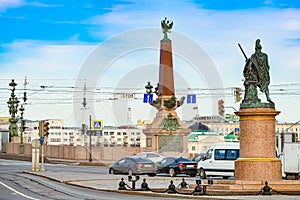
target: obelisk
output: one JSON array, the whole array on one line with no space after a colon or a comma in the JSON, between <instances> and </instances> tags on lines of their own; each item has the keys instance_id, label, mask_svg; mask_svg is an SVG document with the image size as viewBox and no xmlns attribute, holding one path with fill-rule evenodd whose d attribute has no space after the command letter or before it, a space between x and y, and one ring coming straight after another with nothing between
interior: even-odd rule
<instances>
[{"instance_id":1,"label":"obelisk","mask_svg":"<svg viewBox=\"0 0 300 200\"><path fill-rule=\"evenodd\" d=\"M155 91L157 98L150 104L155 107L158 111L154 120L144 129L144 133L146 136L146 142L147 150L152 151L158 152L162 153L166 155L177 156L179 155L186 156L188 155L188 146L187 135L191 132L187 125L180 120L175 110L183 104L184 98L183 96L180 101L175 97L174 82L173 70L172 49L172 41L168 38L168 34L173 26L173 22L168 21L165 17L165 19L161 21L161 25L164 36L160 43L160 52L159 75L159 81L158 86ZM146 88L146 93L152 93L152 87L149 82Z\"/></svg>"}]
</instances>

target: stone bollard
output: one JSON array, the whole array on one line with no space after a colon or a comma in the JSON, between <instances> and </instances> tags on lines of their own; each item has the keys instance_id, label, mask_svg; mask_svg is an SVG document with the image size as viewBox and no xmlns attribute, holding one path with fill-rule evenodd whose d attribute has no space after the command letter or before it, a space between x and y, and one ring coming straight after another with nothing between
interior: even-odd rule
<instances>
[{"instance_id":1,"label":"stone bollard","mask_svg":"<svg viewBox=\"0 0 300 200\"><path fill-rule=\"evenodd\" d=\"M188 188L189 185L188 184L185 180L186 179L182 178L182 181L179 186L181 187L179 188Z\"/></svg>"},{"instance_id":2,"label":"stone bollard","mask_svg":"<svg viewBox=\"0 0 300 200\"><path fill-rule=\"evenodd\" d=\"M141 190L144 191L149 191L150 189L147 182L146 183L146 178L144 178L142 183L141 186Z\"/></svg>"},{"instance_id":3,"label":"stone bollard","mask_svg":"<svg viewBox=\"0 0 300 200\"><path fill-rule=\"evenodd\" d=\"M176 188L176 187L173 182L173 179L172 181L171 179L170 184L168 187L167 193L177 193Z\"/></svg>"},{"instance_id":4,"label":"stone bollard","mask_svg":"<svg viewBox=\"0 0 300 200\"><path fill-rule=\"evenodd\" d=\"M121 181L119 182L119 186L118 190L126 190L126 186L125 188L126 184L124 180L124 178L121 178Z\"/></svg>"}]
</instances>

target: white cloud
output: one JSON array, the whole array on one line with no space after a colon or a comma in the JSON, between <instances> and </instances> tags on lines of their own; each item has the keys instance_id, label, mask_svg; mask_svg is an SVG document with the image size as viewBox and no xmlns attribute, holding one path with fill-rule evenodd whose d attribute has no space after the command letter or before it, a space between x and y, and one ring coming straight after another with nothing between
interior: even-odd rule
<instances>
[{"instance_id":1,"label":"white cloud","mask_svg":"<svg viewBox=\"0 0 300 200\"><path fill-rule=\"evenodd\" d=\"M0 0L0 11L4 11L9 8L22 6L24 3L24 1L22 0Z\"/></svg>"},{"instance_id":2,"label":"white cloud","mask_svg":"<svg viewBox=\"0 0 300 200\"><path fill-rule=\"evenodd\" d=\"M52 44L48 42L36 41L14 41L13 43L4 45L8 52L1 54L2 62L0 62L0 66L2 70L0 77L5 78L9 77L14 78L21 78L25 76L25 75L30 78L63 78L74 78L78 72L82 64L89 53L96 46L86 45L58 45Z\"/></svg>"}]
</instances>

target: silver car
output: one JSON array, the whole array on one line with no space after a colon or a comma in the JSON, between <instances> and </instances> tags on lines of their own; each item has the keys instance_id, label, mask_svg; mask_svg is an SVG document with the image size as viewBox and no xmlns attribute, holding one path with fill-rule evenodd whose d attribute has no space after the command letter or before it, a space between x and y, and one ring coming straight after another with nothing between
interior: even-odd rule
<instances>
[{"instance_id":1,"label":"silver car","mask_svg":"<svg viewBox=\"0 0 300 200\"><path fill-rule=\"evenodd\" d=\"M131 156L133 157L129 157L123 158L116 162L112 164L109 168L109 174L124 174L133 175L142 174L146 174L150 176L155 176L157 172L157 167L155 163L150 160L149 159L135 156Z\"/></svg>"},{"instance_id":2,"label":"silver car","mask_svg":"<svg viewBox=\"0 0 300 200\"><path fill-rule=\"evenodd\" d=\"M166 157L162 155L155 152L142 152L137 154L136 155L136 156L146 158L151 160L155 163L159 162Z\"/></svg>"}]
</instances>

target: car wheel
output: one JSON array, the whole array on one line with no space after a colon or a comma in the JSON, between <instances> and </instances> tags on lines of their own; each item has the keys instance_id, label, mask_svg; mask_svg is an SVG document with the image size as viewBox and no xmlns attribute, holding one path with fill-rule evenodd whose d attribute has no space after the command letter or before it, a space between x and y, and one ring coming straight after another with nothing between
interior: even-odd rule
<instances>
[{"instance_id":1,"label":"car wheel","mask_svg":"<svg viewBox=\"0 0 300 200\"><path fill-rule=\"evenodd\" d=\"M132 169L129 169L128 174L130 176L132 176L134 173Z\"/></svg>"},{"instance_id":2,"label":"car wheel","mask_svg":"<svg viewBox=\"0 0 300 200\"><path fill-rule=\"evenodd\" d=\"M169 169L169 174L171 177L175 177L176 175L176 173L174 169L172 168Z\"/></svg>"},{"instance_id":3,"label":"car wheel","mask_svg":"<svg viewBox=\"0 0 300 200\"><path fill-rule=\"evenodd\" d=\"M207 177L204 169L202 168L200 168L199 171L199 175L201 179L206 179Z\"/></svg>"},{"instance_id":4,"label":"car wheel","mask_svg":"<svg viewBox=\"0 0 300 200\"><path fill-rule=\"evenodd\" d=\"M115 174L115 170L112 168L109 169L109 174Z\"/></svg>"},{"instance_id":5,"label":"car wheel","mask_svg":"<svg viewBox=\"0 0 300 200\"><path fill-rule=\"evenodd\" d=\"M228 179L230 177L226 176L221 177L224 179Z\"/></svg>"},{"instance_id":6,"label":"car wheel","mask_svg":"<svg viewBox=\"0 0 300 200\"><path fill-rule=\"evenodd\" d=\"M196 173L192 174L190 174L191 177L195 177L196 175Z\"/></svg>"},{"instance_id":7,"label":"car wheel","mask_svg":"<svg viewBox=\"0 0 300 200\"><path fill-rule=\"evenodd\" d=\"M153 177L157 175L154 173L149 173L151 174L146 174L151 177Z\"/></svg>"}]
</instances>

